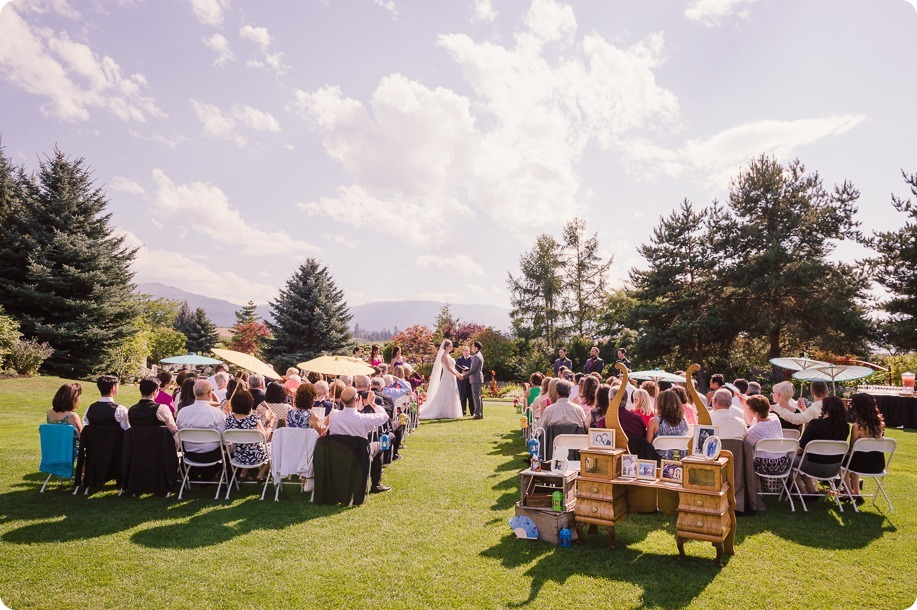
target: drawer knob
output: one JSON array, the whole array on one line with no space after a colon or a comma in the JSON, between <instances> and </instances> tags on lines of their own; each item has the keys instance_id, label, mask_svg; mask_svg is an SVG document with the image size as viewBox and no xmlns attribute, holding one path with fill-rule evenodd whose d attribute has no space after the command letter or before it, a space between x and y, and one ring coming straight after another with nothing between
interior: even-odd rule
<instances>
[{"instance_id":1,"label":"drawer knob","mask_svg":"<svg viewBox=\"0 0 917 610\"><path fill-rule=\"evenodd\" d=\"M594 506L592 507L591 508L591 512L595 513L598 512L598 507Z\"/></svg>"},{"instance_id":2,"label":"drawer knob","mask_svg":"<svg viewBox=\"0 0 917 610\"><path fill-rule=\"evenodd\" d=\"M701 500L695 500L694 503L695 506L699 507L703 506L703 501Z\"/></svg>"},{"instance_id":3,"label":"drawer knob","mask_svg":"<svg viewBox=\"0 0 917 610\"><path fill-rule=\"evenodd\" d=\"M598 493L599 490L598 489L596 486L592 486L594 487L591 487L591 492L594 493Z\"/></svg>"},{"instance_id":4,"label":"drawer knob","mask_svg":"<svg viewBox=\"0 0 917 610\"><path fill-rule=\"evenodd\" d=\"M696 521L695 523L696 527L702 527L704 524L704 522L702 521Z\"/></svg>"}]
</instances>

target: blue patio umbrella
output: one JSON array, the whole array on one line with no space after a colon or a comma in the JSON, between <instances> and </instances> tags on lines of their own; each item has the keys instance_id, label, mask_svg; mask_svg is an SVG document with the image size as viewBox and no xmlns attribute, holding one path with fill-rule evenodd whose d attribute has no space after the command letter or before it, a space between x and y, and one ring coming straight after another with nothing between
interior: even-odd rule
<instances>
[{"instance_id":1,"label":"blue patio umbrella","mask_svg":"<svg viewBox=\"0 0 917 610\"><path fill-rule=\"evenodd\" d=\"M194 365L204 365L219 364L223 361L216 359L193 354L189 354L187 355L175 356L163 359L159 362L169 364Z\"/></svg>"}]
</instances>

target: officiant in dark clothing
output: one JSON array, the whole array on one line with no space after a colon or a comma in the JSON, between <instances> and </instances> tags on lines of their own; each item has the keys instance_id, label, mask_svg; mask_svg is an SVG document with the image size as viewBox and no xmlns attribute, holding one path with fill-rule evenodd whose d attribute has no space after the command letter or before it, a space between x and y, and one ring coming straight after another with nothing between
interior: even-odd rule
<instances>
[{"instance_id":1,"label":"officiant in dark clothing","mask_svg":"<svg viewBox=\"0 0 917 610\"><path fill-rule=\"evenodd\" d=\"M464 378L458 380L458 389L462 411L462 415L466 416L466 404L467 406L467 414L472 415L474 411L471 392L470 379ZM455 369L461 373L465 373L470 369L472 360L470 354L470 348L466 346L461 347L462 355L455 362Z\"/></svg>"}]
</instances>

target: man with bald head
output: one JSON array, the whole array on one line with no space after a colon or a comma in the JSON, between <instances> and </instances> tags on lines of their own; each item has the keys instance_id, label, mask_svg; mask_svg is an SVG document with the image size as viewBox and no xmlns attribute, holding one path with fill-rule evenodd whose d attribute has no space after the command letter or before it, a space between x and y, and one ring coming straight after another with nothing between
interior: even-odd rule
<instances>
[{"instance_id":1,"label":"man with bald head","mask_svg":"<svg viewBox=\"0 0 917 610\"><path fill-rule=\"evenodd\" d=\"M747 433L747 428L744 415L737 414L732 406L732 392L725 388L720 388L713 394L713 410L710 415L713 425L718 427L718 437L723 438L744 439Z\"/></svg>"},{"instance_id":2,"label":"man with bald head","mask_svg":"<svg viewBox=\"0 0 917 610\"><path fill-rule=\"evenodd\" d=\"M176 420L176 425L179 430L186 428L201 428L217 430L221 433L224 431L226 415L220 408L211 406L210 401L212 390L211 383L207 380L199 380L194 383L193 391L195 398L195 402L179 410ZM184 443L184 450L190 460L203 462L212 462L221 458L220 441L200 443Z\"/></svg>"}]
</instances>

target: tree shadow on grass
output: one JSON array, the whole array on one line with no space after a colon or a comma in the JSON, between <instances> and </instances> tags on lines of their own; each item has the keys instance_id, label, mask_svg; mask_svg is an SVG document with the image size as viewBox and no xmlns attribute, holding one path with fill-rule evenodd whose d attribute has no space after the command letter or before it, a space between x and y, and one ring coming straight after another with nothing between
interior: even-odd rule
<instances>
[{"instance_id":1,"label":"tree shadow on grass","mask_svg":"<svg viewBox=\"0 0 917 610\"><path fill-rule=\"evenodd\" d=\"M283 504L275 504L272 499L259 500L260 494L229 502L213 499L214 486L186 491L183 500L177 501L175 497L145 496L138 498L119 497L115 488L110 485L91 495L72 495L73 485L49 485L44 494L37 493L44 476L27 475L22 482L14 485L14 490L0 495L0 525L16 522L25 522L2 535L2 542L13 544L55 543L86 540L112 535L154 521L160 525L135 533L133 541L154 548L197 548L225 542L238 535L261 529L280 529L309 519L331 515L344 509L339 507L312 505L305 494L282 492ZM273 510L265 510L268 500ZM235 492L237 498L246 491Z\"/></svg>"},{"instance_id":2,"label":"tree shadow on grass","mask_svg":"<svg viewBox=\"0 0 917 610\"><path fill-rule=\"evenodd\" d=\"M496 545L482 552L481 556L499 560L505 568L513 569L532 563L524 574L531 579L527 597L506 604L514 608L537 605L537 598L542 588L550 581L562 586L571 576L581 576L609 582L623 582L642 588L642 598L638 605L668 608L682 608L687 606L721 573L711 559L690 557L684 562L678 560L676 552L671 555L646 554L636 549L620 546L612 551L604 546L604 536L587 538L587 543L564 549L541 542L522 540L509 536Z\"/></svg>"}]
</instances>

